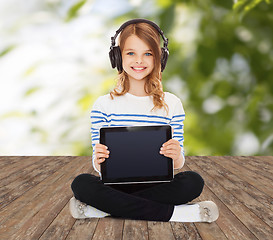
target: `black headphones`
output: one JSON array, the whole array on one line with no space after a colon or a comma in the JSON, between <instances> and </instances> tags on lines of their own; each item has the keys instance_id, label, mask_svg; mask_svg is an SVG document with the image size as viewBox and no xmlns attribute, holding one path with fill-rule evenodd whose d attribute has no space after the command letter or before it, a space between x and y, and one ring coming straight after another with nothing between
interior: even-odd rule
<instances>
[{"instance_id":1,"label":"black headphones","mask_svg":"<svg viewBox=\"0 0 273 240\"><path fill-rule=\"evenodd\" d=\"M123 68L122 67L122 58L121 51L119 46L115 46L115 40L119 33L126 27L131 24L140 23L140 22L147 23L154 27L160 34L162 37L164 41L164 45L161 49L161 71L162 73L166 65L169 53L169 51L167 47L168 45L168 39L164 36L163 32L154 22L144 19L134 19L128 21L121 25L121 27L117 30L115 35L113 36L115 37L111 37L111 45L109 53L110 60L112 67L113 68L117 67L118 71L121 72Z\"/></svg>"}]
</instances>

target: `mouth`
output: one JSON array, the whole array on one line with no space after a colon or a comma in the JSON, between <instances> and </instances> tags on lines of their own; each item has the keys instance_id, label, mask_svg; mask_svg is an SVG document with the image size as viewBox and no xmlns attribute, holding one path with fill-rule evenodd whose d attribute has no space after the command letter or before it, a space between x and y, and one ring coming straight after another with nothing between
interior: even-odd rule
<instances>
[{"instance_id":1,"label":"mouth","mask_svg":"<svg viewBox=\"0 0 273 240\"><path fill-rule=\"evenodd\" d=\"M133 71L134 70L136 72L140 72L144 71L147 67L131 67Z\"/></svg>"}]
</instances>

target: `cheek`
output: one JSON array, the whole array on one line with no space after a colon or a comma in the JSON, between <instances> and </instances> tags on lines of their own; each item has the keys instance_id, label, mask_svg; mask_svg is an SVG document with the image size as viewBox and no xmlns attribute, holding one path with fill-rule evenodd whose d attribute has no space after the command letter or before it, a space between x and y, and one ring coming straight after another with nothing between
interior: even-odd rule
<instances>
[{"instance_id":1,"label":"cheek","mask_svg":"<svg viewBox=\"0 0 273 240\"><path fill-rule=\"evenodd\" d=\"M126 68L129 63L128 58L126 56L122 56L122 65Z\"/></svg>"},{"instance_id":2,"label":"cheek","mask_svg":"<svg viewBox=\"0 0 273 240\"><path fill-rule=\"evenodd\" d=\"M151 57L148 61L150 66L151 66L153 69L155 64L154 63L154 59L152 58Z\"/></svg>"},{"instance_id":3,"label":"cheek","mask_svg":"<svg viewBox=\"0 0 273 240\"><path fill-rule=\"evenodd\" d=\"M154 66L155 63L154 58L155 57L151 57L150 59L149 57L149 61L150 65Z\"/></svg>"}]
</instances>

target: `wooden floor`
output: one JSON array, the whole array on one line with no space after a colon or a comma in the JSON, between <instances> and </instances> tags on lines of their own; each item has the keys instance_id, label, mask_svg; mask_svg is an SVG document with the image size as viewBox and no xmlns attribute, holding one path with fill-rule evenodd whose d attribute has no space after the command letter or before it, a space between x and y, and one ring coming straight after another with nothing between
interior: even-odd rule
<instances>
[{"instance_id":1,"label":"wooden floor","mask_svg":"<svg viewBox=\"0 0 273 240\"><path fill-rule=\"evenodd\" d=\"M205 180L205 187L203 192L197 200L212 200L219 206L220 216L216 222L210 224L206 223L181 223L125 220L112 218L76 220L71 217L68 207L69 200L72 196L70 185L76 175L86 172L92 172L90 157L0 157L0 240L18 239L22 240L35 239L74 239L78 240L91 239L95 240L100 239L139 239L154 240L185 239L213 240L236 239L236 240L257 239L265 240L273 239L273 198L273 187L272 183L273 169L273 157L200 157L186 157L186 165L182 170L192 170L198 172Z\"/></svg>"}]
</instances>

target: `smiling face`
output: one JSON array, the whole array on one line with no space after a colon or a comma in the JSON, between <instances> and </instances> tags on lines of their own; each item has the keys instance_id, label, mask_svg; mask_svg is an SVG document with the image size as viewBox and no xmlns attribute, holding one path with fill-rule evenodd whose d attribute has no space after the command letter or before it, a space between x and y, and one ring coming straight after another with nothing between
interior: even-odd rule
<instances>
[{"instance_id":1,"label":"smiling face","mask_svg":"<svg viewBox=\"0 0 273 240\"><path fill-rule=\"evenodd\" d=\"M122 65L124 70L128 75L130 83L132 81L146 81L148 75L153 71L154 67L154 57L151 49L145 42L135 35L131 35L126 39L122 53Z\"/></svg>"}]
</instances>

